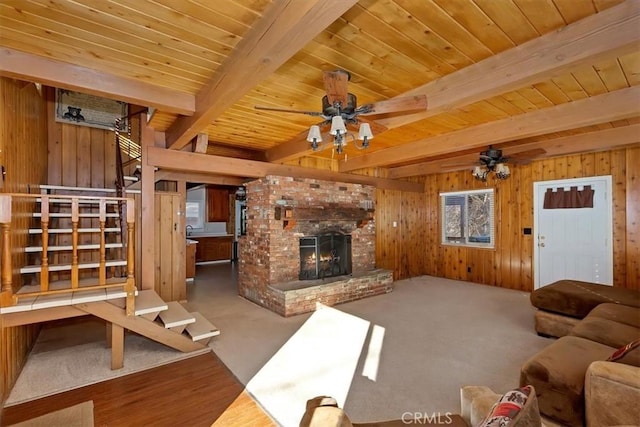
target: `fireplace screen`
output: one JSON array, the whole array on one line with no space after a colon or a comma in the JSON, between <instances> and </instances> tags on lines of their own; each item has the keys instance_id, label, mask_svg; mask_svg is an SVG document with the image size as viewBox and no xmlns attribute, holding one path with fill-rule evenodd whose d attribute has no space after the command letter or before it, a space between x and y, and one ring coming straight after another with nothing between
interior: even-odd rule
<instances>
[{"instance_id":1,"label":"fireplace screen","mask_svg":"<svg viewBox=\"0 0 640 427\"><path fill-rule=\"evenodd\" d=\"M299 280L306 280L321 279L323 278L351 274L352 269L351 250L351 236L339 233L329 233L316 236L309 236L300 239L300 267Z\"/></svg>"}]
</instances>

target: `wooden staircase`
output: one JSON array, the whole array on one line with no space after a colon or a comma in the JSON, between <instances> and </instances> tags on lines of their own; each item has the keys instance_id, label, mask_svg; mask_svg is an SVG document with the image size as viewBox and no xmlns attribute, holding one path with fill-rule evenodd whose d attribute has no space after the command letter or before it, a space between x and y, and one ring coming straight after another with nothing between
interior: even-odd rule
<instances>
[{"instance_id":1,"label":"wooden staircase","mask_svg":"<svg viewBox=\"0 0 640 427\"><path fill-rule=\"evenodd\" d=\"M108 322L108 342L112 350L112 370L123 367L125 330L129 330L183 352L190 352L204 348L211 338L219 334L219 330L199 313L189 313L177 302L166 303L152 290L136 290L134 275L134 249L135 207L133 199L96 195L97 189L73 189L75 195L51 194L52 191L71 191L62 187L42 186L42 194L12 194L0 195L0 223L2 239L2 260L0 306L3 326L8 327L92 314ZM34 207L30 228L23 230L12 230L12 206L17 203L30 203ZM11 237L21 233L29 235L29 246L14 249ZM23 261L18 269L20 276L14 275L13 260ZM14 292L16 276L20 278L20 288ZM11 256L18 250L24 251L22 257ZM123 213L116 210L123 206L127 209ZM120 231L125 225L126 235ZM120 217L126 222L121 225Z\"/></svg>"}]
</instances>

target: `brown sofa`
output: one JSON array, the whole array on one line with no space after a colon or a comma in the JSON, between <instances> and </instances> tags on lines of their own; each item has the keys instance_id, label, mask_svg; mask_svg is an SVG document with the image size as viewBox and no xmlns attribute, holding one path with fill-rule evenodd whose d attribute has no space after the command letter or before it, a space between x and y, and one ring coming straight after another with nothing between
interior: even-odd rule
<instances>
[{"instance_id":1,"label":"brown sofa","mask_svg":"<svg viewBox=\"0 0 640 427\"><path fill-rule=\"evenodd\" d=\"M530 298L532 305L537 308L534 318L536 331L541 335L551 337L561 337L569 334L575 326L597 306L604 303L618 304L633 307L640 308L640 292L633 290L574 280L562 280L538 289L531 293Z\"/></svg>"},{"instance_id":2,"label":"brown sofa","mask_svg":"<svg viewBox=\"0 0 640 427\"><path fill-rule=\"evenodd\" d=\"M476 426L483 422L492 409L494 404L500 400L503 395L493 392L490 388L482 386L465 386L460 389L461 409L461 414L441 413L434 413L426 414L410 412L406 412L398 419L378 422L352 423L347 414L338 405L335 399L325 396L320 396L307 401L306 410L300 422L300 427L398 427L410 425L460 427ZM518 414L509 423L509 427L557 427L554 423L547 424L542 420L538 409L535 389L531 387L531 393L529 398Z\"/></svg>"},{"instance_id":3,"label":"brown sofa","mask_svg":"<svg viewBox=\"0 0 640 427\"><path fill-rule=\"evenodd\" d=\"M593 426L640 425L640 375L640 347L631 351L623 358L614 362L607 361L616 350L640 338L640 308L616 303L598 303L562 337L535 355L524 364L521 370L520 383L533 385L537 391L539 408L542 414L567 425L576 426ZM576 316L583 314L590 303L569 301L568 297L560 303ZM624 402L636 402L632 404L620 404ZM557 328L551 331L558 332Z\"/></svg>"}]
</instances>

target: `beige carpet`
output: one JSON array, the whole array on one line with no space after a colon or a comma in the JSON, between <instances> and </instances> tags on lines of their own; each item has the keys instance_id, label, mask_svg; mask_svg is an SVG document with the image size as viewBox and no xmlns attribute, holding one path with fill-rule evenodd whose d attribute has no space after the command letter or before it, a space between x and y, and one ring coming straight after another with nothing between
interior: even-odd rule
<instances>
[{"instance_id":1,"label":"beige carpet","mask_svg":"<svg viewBox=\"0 0 640 427\"><path fill-rule=\"evenodd\" d=\"M106 346L105 334L106 328L104 322L97 318L87 317L62 326L55 324L49 325L42 330L15 385L4 406L10 406L54 394L173 362L208 352L210 348L187 354L175 350L135 334L126 334L125 339L124 368L117 370L110 370L111 351Z\"/></svg>"},{"instance_id":2,"label":"beige carpet","mask_svg":"<svg viewBox=\"0 0 640 427\"><path fill-rule=\"evenodd\" d=\"M12 427L94 427L93 408L93 401L88 401L73 406L52 412L33 419L12 425Z\"/></svg>"},{"instance_id":3,"label":"beige carpet","mask_svg":"<svg viewBox=\"0 0 640 427\"><path fill-rule=\"evenodd\" d=\"M348 386L344 406L354 422L399 418L406 412L430 413L440 411L459 412L459 388L464 385L486 385L500 393L518 385L520 366L530 357L552 341L536 335L528 293L445 279L425 276L397 282L392 293L333 307L338 311L366 322L369 326L365 341L359 344L354 374L343 373L342 381ZM198 311L213 322L222 332L208 344L245 386L266 366L284 366L280 351L299 331L312 314L284 318L239 297L235 285L235 270L228 264L199 266L195 282L188 285L188 310ZM7 402L9 405L148 368L183 358L184 354L134 335L127 336L125 351L125 368L114 372L109 369L109 351L104 344L104 328L94 329L94 336L80 330L71 335L77 341L71 349L59 338L70 335L68 331L44 330ZM323 374L309 368L306 375L296 380L315 388ZM302 354L287 360L290 365L308 366ZM295 395L295 401L314 397ZM258 400L270 412L269 402ZM302 415L304 407L292 409Z\"/></svg>"},{"instance_id":4,"label":"beige carpet","mask_svg":"<svg viewBox=\"0 0 640 427\"><path fill-rule=\"evenodd\" d=\"M391 293L336 306L335 309L369 322L370 326L367 338L361 349L355 375L348 379L350 385L345 406L353 422L360 422L401 418L403 413L460 412L459 388L464 385L486 385L500 393L518 385L520 367L528 358L553 341L538 336L534 330L533 309L529 303L529 293L427 276L396 282L396 289ZM280 359L279 350L296 334L311 315L307 314L290 318L283 318L239 297L233 283L235 273L226 265L198 266L196 282L188 287L189 310L198 311L214 322L221 332L210 344L214 351L239 379L246 386L272 358ZM315 382L322 374L310 369L300 381ZM368 357L378 352L378 362L374 370L367 366ZM304 359L290 359L289 364L305 363ZM305 408L290 408L301 416ZM267 411L271 409L266 402L259 401ZM372 346L372 341L381 342L380 347Z\"/></svg>"}]
</instances>

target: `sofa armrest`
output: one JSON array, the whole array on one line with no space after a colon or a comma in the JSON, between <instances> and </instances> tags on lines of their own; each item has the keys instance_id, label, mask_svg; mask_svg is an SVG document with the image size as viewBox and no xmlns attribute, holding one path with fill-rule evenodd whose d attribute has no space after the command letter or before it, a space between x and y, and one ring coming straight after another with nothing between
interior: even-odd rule
<instances>
[{"instance_id":1,"label":"sofa armrest","mask_svg":"<svg viewBox=\"0 0 640 427\"><path fill-rule=\"evenodd\" d=\"M487 415L492 407L498 400L501 396L501 394L496 393L486 386L465 386L460 389L461 411L461 415L468 425L474 426L480 423Z\"/></svg>"},{"instance_id":2,"label":"sofa armrest","mask_svg":"<svg viewBox=\"0 0 640 427\"><path fill-rule=\"evenodd\" d=\"M640 367L613 362L597 361L591 364L587 370L585 378L585 402L587 426L597 426L601 427L625 425L638 425L640 421L640 407L638 403L640 399Z\"/></svg>"}]
</instances>

